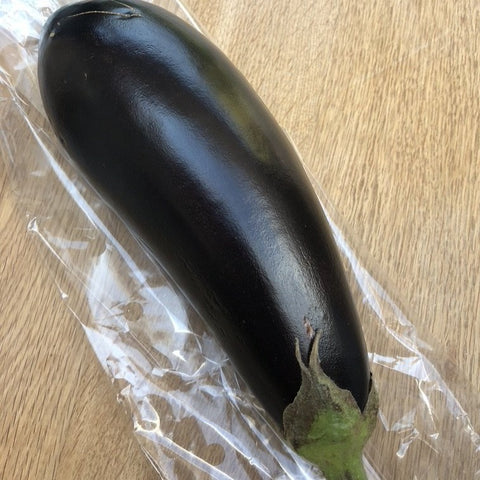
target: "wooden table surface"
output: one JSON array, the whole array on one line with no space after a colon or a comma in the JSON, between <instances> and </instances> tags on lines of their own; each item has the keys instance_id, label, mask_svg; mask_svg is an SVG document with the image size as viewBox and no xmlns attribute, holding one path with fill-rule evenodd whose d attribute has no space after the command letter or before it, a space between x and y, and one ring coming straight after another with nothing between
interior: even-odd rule
<instances>
[{"instance_id":1,"label":"wooden table surface","mask_svg":"<svg viewBox=\"0 0 480 480\"><path fill-rule=\"evenodd\" d=\"M317 0L191 0L188 5L207 32L243 72L292 138L355 240L365 250L374 272L408 311L423 337L441 346L438 357L448 358L452 369L461 372L471 395L463 399L464 409L475 414L474 420L479 430L480 344L480 101L480 9L477 3L469 0L451 2L395 0L386 2ZM0 480L46 479L158 479L133 437L130 421L119 406L109 380L98 363L78 323L68 311L41 258L36 240L27 234L27 220L22 210L17 208L10 181L0 165Z\"/></svg>"}]
</instances>

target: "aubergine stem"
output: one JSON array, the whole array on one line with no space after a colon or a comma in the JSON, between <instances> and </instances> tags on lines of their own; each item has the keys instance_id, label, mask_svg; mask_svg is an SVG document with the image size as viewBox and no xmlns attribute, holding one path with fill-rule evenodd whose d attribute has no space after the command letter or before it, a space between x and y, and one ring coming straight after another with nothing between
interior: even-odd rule
<instances>
[{"instance_id":1,"label":"aubergine stem","mask_svg":"<svg viewBox=\"0 0 480 480\"><path fill-rule=\"evenodd\" d=\"M362 463L362 454L364 447L376 425L378 406L378 396L373 383L369 395L366 407L362 413L350 391L338 387L333 380L324 373L318 361L318 352L320 335L317 331L311 350L308 367L302 362L298 341L296 343L296 356L302 372L302 383L297 395L292 403L285 410L283 415L285 436L299 454L319 467L327 480L367 480L366 474Z\"/></svg>"}]
</instances>

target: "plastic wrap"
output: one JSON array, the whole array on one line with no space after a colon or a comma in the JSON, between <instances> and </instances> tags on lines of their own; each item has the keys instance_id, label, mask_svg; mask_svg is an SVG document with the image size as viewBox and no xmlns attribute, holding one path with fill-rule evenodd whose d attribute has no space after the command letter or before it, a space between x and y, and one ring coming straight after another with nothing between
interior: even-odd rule
<instances>
[{"instance_id":1,"label":"plastic wrap","mask_svg":"<svg viewBox=\"0 0 480 480\"><path fill-rule=\"evenodd\" d=\"M0 151L21 209L27 214L29 231L37 237L67 307L83 326L86 336L132 419L134 435L161 477L169 480L190 478L241 479L280 479L321 478L319 472L295 454L266 419L263 410L236 373L218 343L208 333L192 309L167 280L161 269L142 247L136 238L80 177L52 132L41 104L36 77L37 46L42 26L49 15L64 2L49 0L4 0L0 5ZM470 386L452 366L448 384L439 372L442 350L433 341L419 338L412 318L408 317L392 299L385 286L375 278L369 257L345 233L346 229L312 174L311 179L327 214L346 268L365 332L372 370L380 396L379 423L365 450L364 461L369 478L387 479L412 478L448 478L480 478L480 438L451 388L468 398ZM180 2L156 1L162 5L198 27L191 12ZM461 459L467 457L475 459L468 465Z\"/></svg>"}]
</instances>

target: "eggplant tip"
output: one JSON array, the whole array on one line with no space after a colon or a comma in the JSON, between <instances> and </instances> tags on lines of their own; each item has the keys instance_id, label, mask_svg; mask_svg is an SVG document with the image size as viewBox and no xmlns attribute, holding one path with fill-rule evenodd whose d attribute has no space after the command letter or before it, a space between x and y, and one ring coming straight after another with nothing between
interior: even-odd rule
<instances>
[{"instance_id":1,"label":"eggplant tip","mask_svg":"<svg viewBox=\"0 0 480 480\"><path fill-rule=\"evenodd\" d=\"M319 334L317 333L313 342L308 366L303 363L301 359L298 340L296 344L296 353L302 374L302 382L298 393L293 402L285 409L283 417L285 436L297 453L319 467L327 480L367 480L362 461L362 455L364 447L375 428L378 410L378 397L373 381L367 403L362 413L350 391L338 387L333 380L324 373L318 361Z\"/></svg>"}]
</instances>

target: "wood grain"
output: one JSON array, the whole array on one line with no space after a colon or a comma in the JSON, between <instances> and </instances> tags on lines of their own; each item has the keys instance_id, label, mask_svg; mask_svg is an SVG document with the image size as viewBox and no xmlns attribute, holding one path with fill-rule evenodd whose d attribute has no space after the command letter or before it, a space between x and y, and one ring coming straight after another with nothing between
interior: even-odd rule
<instances>
[{"instance_id":1,"label":"wood grain","mask_svg":"<svg viewBox=\"0 0 480 480\"><path fill-rule=\"evenodd\" d=\"M421 337L442 347L437 353L441 372L451 384L479 429L480 349L480 187L480 104L478 90L480 83L480 9L475 1L446 2L397 0L393 2L269 0L258 2L250 0L191 0L188 5L207 32L239 67L292 138L356 245L364 252L367 264L414 321ZM40 257L37 242L27 234L27 220L12 193L12 185L4 168L0 175L0 386L0 479L153 479L158 477L134 440L130 421L116 401L115 394L84 337L83 331L66 307ZM472 395L463 397L466 383Z\"/></svg>"}]
</instances>

